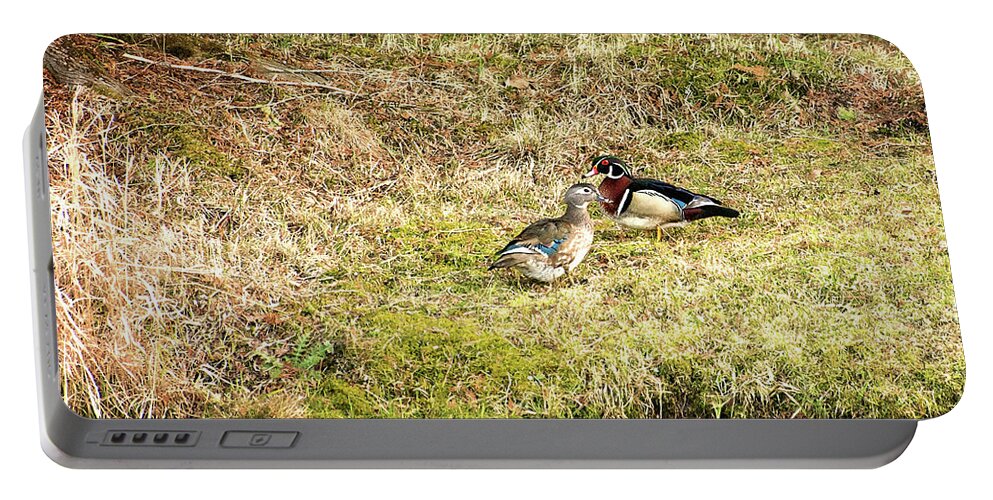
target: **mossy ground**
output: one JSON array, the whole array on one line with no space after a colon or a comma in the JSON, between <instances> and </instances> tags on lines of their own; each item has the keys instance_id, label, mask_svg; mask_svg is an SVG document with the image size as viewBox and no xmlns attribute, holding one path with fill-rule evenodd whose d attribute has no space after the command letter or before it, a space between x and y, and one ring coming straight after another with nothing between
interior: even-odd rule
<instances>
[{"instance_id":1,"label":"mossy ground","mask_svg":"<svg viewBox=\"0 0 993 500\"><path fill-rule=\"evenodd\" d=\"M964 367L923 102L916 74L897 49L869 37L739 36L274 36L100 38L85 44L132 93L123 96L47 83L64 398L78 412L92 416L337 417L836 417L919 418L942 414L956 403L964 383ZM627 158L638 175L660 178L715 197L743 212L739 219L712 219L667 231L661 243L648 234L618 229L593 208L598 238L575 278L544 286L486 268L494 252L531 220L560 213L560 194L584 172L589 156L607 152ZM120 62L121 52L286 81L328 83L356 94L340 95L302 86L247 84L209 74ZM320 72L269 73L276 59L283 66Z\"/></svg>"}]
</instances>

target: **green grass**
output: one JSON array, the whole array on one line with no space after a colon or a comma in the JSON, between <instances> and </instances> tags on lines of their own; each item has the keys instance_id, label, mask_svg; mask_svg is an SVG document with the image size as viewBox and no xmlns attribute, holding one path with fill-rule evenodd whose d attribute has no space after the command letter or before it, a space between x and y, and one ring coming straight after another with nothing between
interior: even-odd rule
<instances>
[{"instance_id":1,"label":"green grass","mask_svg":"<svg viewBox=\"0 0 993 500\"><path fill-rule=\"evenodd\" d=\"M941 221L927 163L898 164L872 160L859 170L848 166L813 180L784 173L776 181L748 182L755 209L740 199L745 216L735 221L713 220L671 232L661 245L643 235L630 234L621 242L619 230L602 222L597 247L579 274L579 284L531 285L488 273L481 267L508 234L487 230L479 219L460 220L458 238L433 235L428 228L450 226L433 213L418 213L416 229L400 228L384 232L387 265L378 257L359 265L358 280L339 285L365 294L353 307L336 314L337 304L322 313L328 333L340 330L356 318L359 338L348 355L359 368L353 380L369 392L348 416L419 417L523 416L656 417L717 416L875 417L924 415L956 400L961 364L940 365L931 349L956 340L954 308L946 258L937 238ZM314 394L310 404L320 416L342 393ZM945 390L932 385L940 372ZM763 211L758 200L774 201Z\"/></svg>"},{"instance_id":2,"label":"green grass","mask_svg":"<svg viewBox=\"0 0 993 500\"><path fill-rule=\"evenodd\" d=\"M91 416L342 417L825 418L923 418L947 412L961 395L965 371L920 85L912 67L894 47L870 37L763 36L550 36L546 35L270 36L131 38L100 42L92 58L109 64L102 77L125 82L133 94L122 97L85 89L74 94L47 81L56 246L57 271L64 396L74 410ZM586 170L589 156L608 152L626 158L638 175L660 178L721 199L743 213L739 219L712 219L668 231L660 244L650 234L618 229L593 208L598 237L574 280L542 285L487 268L493 253L530 221L561 213L560 194ZM303 87L237 84L203 74L128 64L109 65L126 53L255 75L263 61L326 72L267 77L326 82L359 95L333 96ZM510 77L528 78L531 88L507 86ZM81 36L67 41L88 48L92 40Z\"/></svg>"}]
</instances>

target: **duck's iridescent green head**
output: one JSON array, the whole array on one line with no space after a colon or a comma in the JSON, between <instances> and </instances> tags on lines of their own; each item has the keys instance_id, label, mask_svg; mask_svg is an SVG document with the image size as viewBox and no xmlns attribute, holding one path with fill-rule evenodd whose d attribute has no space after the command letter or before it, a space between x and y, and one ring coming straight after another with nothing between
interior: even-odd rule
<instances>
[{"instance_id":1,"label":"duck's iridescent green head","mask_svg":"<svg viewBox=\"0 0 993 500\"><path fill-rule=\"evenodd\" d=\"M605 175L609 178L613 179L617 179L625 176L630 177L631 175L625 163L616 157L608 155L595 157L592 161L592 167L590 171L583 175L584 179L598 175Z\"/></svg>"}]
</instances>

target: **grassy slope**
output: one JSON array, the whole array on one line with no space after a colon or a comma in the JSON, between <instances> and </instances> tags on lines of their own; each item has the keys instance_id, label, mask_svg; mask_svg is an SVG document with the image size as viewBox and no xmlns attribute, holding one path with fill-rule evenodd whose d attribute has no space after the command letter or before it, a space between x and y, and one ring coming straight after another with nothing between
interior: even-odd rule
<instances>
[{"instance_id":1,"label":"grassy slope","mask_svg":"<svg viewBox=\"0 0 993 500\"><path fill-rule=\"evenodd\" d=\"M107 79L124 82L125 92L96 86L78 91L47 81L56 250L61 350L67 402L80 413L102 416L655 417L926 417L948 411L962 390L964 368L920 88L910 64L888 44L870 38L779 37L457 36L176 38L70 38ZM744 213L738 220L711 220L670 231L662 244L599 219L597 241L576 282L539 286L484 269L493 251L530 220L559 213L561 192L578 178L588 157L605 151L627 158L639 175L658 177L719 198ZM264 66L335 70L321 73L278 73L278 78L327 83L359 93L344 97L309 88L244 84L211 75L124 62L123 51L155 59L270 77Z\"/></svg>"}]
</instances>

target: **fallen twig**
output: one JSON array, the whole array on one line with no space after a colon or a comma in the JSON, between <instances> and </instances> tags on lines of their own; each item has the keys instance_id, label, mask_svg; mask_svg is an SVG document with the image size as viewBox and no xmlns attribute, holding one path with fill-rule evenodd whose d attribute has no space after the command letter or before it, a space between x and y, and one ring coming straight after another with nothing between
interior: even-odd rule
<instances>
[{"instance_id":1,"label":"fallen twig","mask_svg":"<svg viewBox=\"0 0 993 500\"><path fill-rule=\"evenodd\" d=\"M369 76L376 73L368 71L358 71L343 69L311 69L279 68L267 65L263 67L268 71L275 73L300 74L319 74L336 73L357 74L365 76ZM376 77L384 80L388 80L393 83L402 84L415 84L430 85L454 88L462 88L460 85L444 82L415 79L396 80L392 72L384 71L380 71Z\"/></svg>"},{"instance_id":2,"label":"fallen twig","mask_svg":"<svg viewBox=\"0 0 993 500\"><path fill-rule=\"evenodd\" d=\"M283 68L279 68L267 65L264 68L268 71L276 73L304 74L311 73L317 74L346 72L346 70L334 69L305 69Z\"/></svg>"},{"instance_id":3,"label":"fallen twig","mask_svg":"<svg viewBox=\"0 0 993 500\"><path fill-rule=\"evenodd\" d=\"M155 61L142 57L125 53L124 58L155 65L164 66L169 68L193 71L214 74L243 81L250 83L261 84L272 84L294 86L319 88L346 95L358 95L357 93L329 85L316 82L304 82L277 80L270 80L255 78L240 74L209 68L205 68L186 65L178 65L169 63L162 61Z\"/></svg>"}]
</instances>

